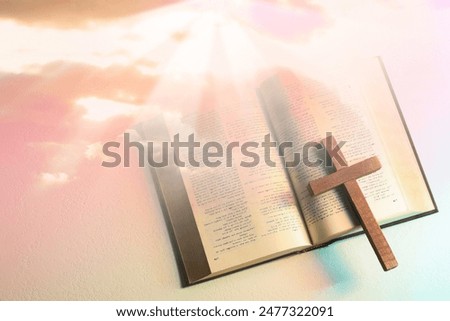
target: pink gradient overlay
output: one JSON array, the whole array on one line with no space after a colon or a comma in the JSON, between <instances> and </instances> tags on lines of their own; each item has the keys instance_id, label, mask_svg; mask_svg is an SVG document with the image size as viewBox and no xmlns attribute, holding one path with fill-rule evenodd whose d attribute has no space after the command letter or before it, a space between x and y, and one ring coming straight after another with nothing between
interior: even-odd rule
<instances>
[{"instance_id":1,"label":"pink gradient overlay","mask_svg":"<svg viewBox=\"0 0 450 321\"><path fill-rule=\"evenodd\" d=\"M450 226L448 214L390 229L387 234L405 267L386 275L379 273L374 259L364 259L368 244L362 239L356 239L314 252L279 260L187 289L180 289L175 260L157 197L145 171L138 167L109 169L101 166L103 142L120 140L123 132L161 112L181 112L208 108L214 102L227 100L227 87L251 92L265 72L276 66L308 69L309 65L381 55L386 65L442 212L449 209L449 179L437 170L449 154L448 149L436 149L448 140L450 68L449 55L450 6L448 1L374 1L249 1L81 1L73 2L20 0L0 2L0 213L0 300L105 299L122 300L173 299L395 299L450 298L449 283L450 250L442 254L438 247L449 243L445 226ZM353 263L354 253L361 253L361 260Z\"/></svg>"}]
</instances>

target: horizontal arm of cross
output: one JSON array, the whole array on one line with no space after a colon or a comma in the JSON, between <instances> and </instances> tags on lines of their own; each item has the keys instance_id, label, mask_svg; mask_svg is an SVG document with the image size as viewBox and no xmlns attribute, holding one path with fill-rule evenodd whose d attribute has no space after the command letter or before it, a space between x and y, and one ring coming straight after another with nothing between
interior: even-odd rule
<instances>
[{"instance_id":1,"label":"horizontal arm of cross","mask_svg":"<svg viewBox=\"0 0 450 321\"><path fill-rule=\"evenodd\" d=\"M380 169L381 168L381 164L377 156L372 157L350 166L341 168L341 169L327 176L314 180L309 183L309 187L312 195L316 196L326 192L332 189L349 181L354 180L372 173Z\"/></svg>"}]
</instances>

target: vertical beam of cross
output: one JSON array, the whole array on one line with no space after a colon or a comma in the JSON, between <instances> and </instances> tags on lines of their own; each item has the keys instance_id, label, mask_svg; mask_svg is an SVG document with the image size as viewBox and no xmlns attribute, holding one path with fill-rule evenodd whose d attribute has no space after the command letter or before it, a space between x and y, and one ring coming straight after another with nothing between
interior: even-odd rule
<instances>
[{"instance_id":1,"label":"vertical beam of cross","mask_svg":"<svg viewBox=\"0 0 450 321\"><path fill-rule=\"evenodd\" d=\"M390 270L398 266L396 259L369 206L365 197L356 180L356 179L372 173L380 169L381 165L377 157L372 157L356 164L348 166L344 156L340 150L336 151L337 143L333 136L328 136L321 142L330 156L336 154L337 157L331 157L336 172L322 178L317 179L310 182L309 188L313 196L319 195L340 185L343 185L348 195L350 201L358 217L362 227L367 236L372 247L375 252L380 263L385 271Z\"/></svg>"}]
</instances>

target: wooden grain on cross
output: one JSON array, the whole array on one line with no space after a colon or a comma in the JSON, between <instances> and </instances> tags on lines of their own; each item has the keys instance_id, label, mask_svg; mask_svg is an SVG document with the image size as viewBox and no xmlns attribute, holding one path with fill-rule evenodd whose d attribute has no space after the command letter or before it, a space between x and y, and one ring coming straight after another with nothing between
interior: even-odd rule
<instances>
[{"instance_id":1,"label":"wooden grain on cross","mask_svg":"<svg viewBox=\"0 0 450 321\"><path fill-rule=\"evenodd\" d=\"M365 176L374 172L381 168L381 164L376 156L370 158L353 165L348 166L343 154L339 149L337 152L337 158L331 157L336 172L322 178L314 180L309 183L310 192L314 196L324 193L340 185L343 185L347 193L351 203L368 238L371 245L375 252L380 263L385 271L395 268L398 264L395 257L370 208L365 197L356 180L361 177ZM331 156L337 144L333 136L327 136L321 143L326 149Z\"/></svg>"}]
</instances>

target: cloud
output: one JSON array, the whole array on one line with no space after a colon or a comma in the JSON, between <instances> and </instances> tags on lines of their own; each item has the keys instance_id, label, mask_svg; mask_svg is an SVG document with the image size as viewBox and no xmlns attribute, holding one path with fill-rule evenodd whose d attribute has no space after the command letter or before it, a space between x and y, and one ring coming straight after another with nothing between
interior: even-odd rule
<instances>
[{"instance_id":1,"label":"cloud","mask_svg":"<svg viewBox=\"0 0 450 321\"><path fill-rule=\"evenodd\" d=\"M82 0L72 1L50 0L13 0L9 1L0 1L0 17L5 18L13 19L17 21L29 24L34 24L47 25L65 28L85 26L94 21L106 21L123 17L158 8L178 2L175 0L154 0L150 1L146 0L108 0Z\"/></svg>"},{"instance_id":2,"label":"cloud","mask_svg":"<svg viewBox=\"0 0 450 321\"><path fill-rule=\"evenodd\" d=\"M88 160L92 160L98 157L104 156L103 155L102 150L102 146L103 146L100 142L96 142L96 143L89 144L87 145L85 150L84 155Z\"/></svg>"},{"instance_id":3,"label":"cloud","mask_svg":"<svg viewBox=\"0 0 450 321\"><path fill-rule=\"evenodd\" d=\"M176 32L175 32L171 35L173 40L178 41L176 42L181 42L185 40L188 36L188 33L185 31L178 31Z\"/></svg>"},{"instance_id":4,"label":"cloud","mask_svg":"<svg viewBox=\"0 0 450 321\"><path fill-rule=\"evenodd\" d=\"M98 125L85 122L91 118L95 117L95 109L92 103L96 100L104 105L104 114L109 116L102 129L104 134L111 133L107 127L114 127L115 135L126 128L132 121L131 109L141 106L145 103L158 78L156 75L145 75L132 66L128 67L116 65L106 68L100 68L84 64L54 62L40 68L39 72L35 74L0 74L0 105L2 109L0 120L3 124L0 130L9 136L16 134L28 141L63 141L81 130L84 135L91 136L95 133L99 133ZM77 107L77 101L85 104L85 108ZM110 102L110 110L105 102ZM120 126L116 121L123 122Z\"/></svg>"},{"instance_id":5,"label":"cloud","mask_svg":"<svg viewBox=\"0 0 450 321\"><path fill-rule=\"evenodd\" d=\"M41 182L45 185L54 185L67 183L69 180L69 176L67 173L61 172L55 173L51 173L43 172L45 173L41 173L40 178Z\"/></svg>"},{"instance_id":6,"label":"cloud","mask_svg":"<svg viewBox=\"0 0 450 321\"><path fill-rule=\"evenodd\" d=\"M305 0L291 1L280 1L267 0L263 1L256 1L248 2L248 8L245 10L239 10L237 18L248 26L263 34L275 37L276 39L289 41L307 39L317 31L328 28L332 23L332 21L318 1Z\"/></svg>"},{"instance_id":7,"label":"cloud","mask_svg":"<svg viewBox=\"0 0 450 321\"><path fill-rule=\"evenodd\" d=\"M73 181L73 177L78 176L80 167L89 166L84 163L97 161L94 150L85 152L88 145L98 142L113 140L134 123L134 117L128 112L111 114L101 122L85 119L89 112L75 103L84 97L94 97L101 101L123 106L144 106L158 78L157 76L143 75L133 66L128 67L116 65L106 68L100 68L89 65L64 62L55 62L36 68L36 73L30 74L0 73L0 143L2 150L0 161L0 176L6 181L14 183L15 192L6 185L0 186L1 199L9 198L15 202L21 194L18 190L25 192L28 186L36 181L40 184L64 186Z\"/></svg>"},{"instance_id":8,"label":"cloud","mask_svg":"<svg viewBox=\"0 0 450 321\"><path fill-rule=\"evenodd\" d=\"M83 118L91 121L104 121L112 117L119 116L119 115L128 116L136 115L140 106L131 104L93 97L82 97L75 102L76 105L79 106L85 110L85 115L84 113Z\"/></svg>"}]
</instances>

